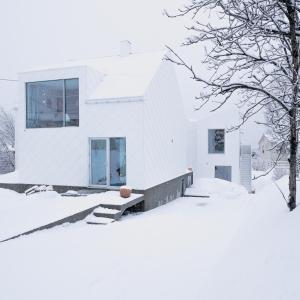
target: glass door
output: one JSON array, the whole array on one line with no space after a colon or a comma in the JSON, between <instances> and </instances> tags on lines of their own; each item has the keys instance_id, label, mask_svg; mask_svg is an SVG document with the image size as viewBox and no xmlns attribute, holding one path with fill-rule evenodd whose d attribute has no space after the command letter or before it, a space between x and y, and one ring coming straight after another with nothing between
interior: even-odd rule
<instances>
[{"instance_id":1,"label":"glass door","mask_svg":"<svg viewBox=\"0 0 300 300\"><path fill-rule=\"evenodd\" d=\"M107 139L91 139L90 142L90 184L93 185L99 185L104 186L108 185L108 179L107 177L108 171L107 160L108 162L107 149Z\"/></svg>"},{"instance_id":2,"label":"glass door","mask_svg":"<svg viewBox=\"0 0 300 300\"><path fill-rule=\"evenodd\" d=\"M90 140L90 185L95 186L109 186L116 187L121 186L126 184L126 138L94 138Z\"/></svg>"},{"instance_id":3,"label":"glass door","mask_svg":"<svg viewBox=\"0 0 300 300\"><path fill-rule=\"evenodd\" d=\"M110 186L121 186L126 184L126 139L124 138L111 138L109 139L110 147L109 145L110 153Z\"/></svg>"}]
</instances>

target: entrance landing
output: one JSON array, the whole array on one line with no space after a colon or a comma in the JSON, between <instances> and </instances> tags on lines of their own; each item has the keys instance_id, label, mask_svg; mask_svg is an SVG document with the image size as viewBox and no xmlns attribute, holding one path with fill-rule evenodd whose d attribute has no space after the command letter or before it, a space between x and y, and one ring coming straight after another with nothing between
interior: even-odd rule
<instances>
[{"instance_id":1,"label":"entrance landing","mask_svg":"<svg viewBox=\"0 0 300 300\"><path fill-rule=\"evenodd\" d=\"M105 225L110 223L121 218L126 209L133 207L145 200L143 194L133 194L128 198L122 198L119 196L119 192L115 191L109 191L104 193L103 194L103 200L100 201L100 205L94 210L92 214L87 217L86 222L89 224L101 225Z\"/></svg>"}]
</instances>

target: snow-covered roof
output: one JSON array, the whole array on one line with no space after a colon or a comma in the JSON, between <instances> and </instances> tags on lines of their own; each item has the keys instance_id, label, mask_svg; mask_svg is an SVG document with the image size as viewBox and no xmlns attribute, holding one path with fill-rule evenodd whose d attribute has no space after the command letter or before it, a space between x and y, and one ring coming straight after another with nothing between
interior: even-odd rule
<instances>
[{"instance_id":1,"label":"snow-covered roof","mask_svg":"<svg viewBox=\"0 0 300 300\"><path fill-rule=\"evenodd\" d=\"M60 64L43 67L25 72L42 71L75 67L87 67L97 71L104 77L100 83L88 98L91 99L121 98L132 97L139 97L143 96L163 59L166 52L164 51L154 51L156 52L136 53L123 57L118 55L106 57L83 60L73 60Z\"/></svg>"}]
</instances>

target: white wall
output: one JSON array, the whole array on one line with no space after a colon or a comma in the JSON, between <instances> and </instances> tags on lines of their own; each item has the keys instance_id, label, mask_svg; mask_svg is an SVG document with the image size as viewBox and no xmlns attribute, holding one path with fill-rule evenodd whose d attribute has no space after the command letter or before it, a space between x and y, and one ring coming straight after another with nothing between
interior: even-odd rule
<instances>
[{"instance_id":1,"label":"white wall","mask_svg":"<svg viewBox=\"0 0 300 300\"><path fill-rule=\"evenodd\" d=\"M183 104L173 64L167 62L163 62L152 81L145 95L144 110L144 122L145 126L144 141L145 160L146 186L149 187L171 179L181 175L185 172L187 167L186 160L186 131L187 121L185 117Z\"/></svg>"},{"instance_id":2,"label":"white wall","mask_svg":"<svg viewBox=\"0 0 300 300\"><path fill-rule=\"evenodd\" d=\"M144 101L130 102L90 103L85 101L102 80L102 74L86 67L75 67L26 73L20 74L20 97L17 120L17 168L20 174L20 182L25 183L82 186L87 186L89 182L89 138L114 137L126 137L127 184L136 189L144 189L182 175L187 170L186 155L186 135L187 121L184 114L184 110L175 72L172 64L163 61L156 74L152 80L144 96ZM72 78L79 78L80 127L42 128L26 129L26 107L25 82L57 79Z\"/></svg>"},{"instance_id":3,"label":"white wall","mask_svg":"<svg viewBox=\"0 0 300 300\"><path fill-rule=\"evenodd\" d=\"M187 139L186 150L186 159L188 168L192 168L194 170L198 169L197 168L197 140L198 126L198 122L196 121L189 121L187 125L186 135Z\"/></svg>"},{"instance_id":4,"label":"white wall","mask_svg":"<svg viewBox=\"0 0 300 300\"><path fill-rule=\"evenodd\" d=\"M143 151L143 102L123 103L86 104L87 91L91 92L101 78L101 75L84 67L63 69L51 70L40 72L24 73L20 75L20 93L17 117L17 134L16 139L17 155L16 162L20 175L20 182L25 183L83 186L87 186L89 182L89 137L126 137L127 155L127 184L143 190L145 184L144 178ZM31 81L71 78L79 77L80 127L45 128L26 129L25 121L26 117L25 81Z\"/></svg>"},{"instance_id":5,"label":"white wall","mask_svg":"<svg viewBox=\"0 0 300 300\"><path fill-rule=\"evenodd\" d=\"M228 128L234 124L237 124L238 116L233 110L223 110L215 113L208 113L208 117L199 121L197 127L197 166L195 170L195 176L200 177L215 177L215 165L226 166L232 166L232 182L240 183L239 163L240 151L240 135L239 130L225 134L225 154L208 154L208 129L224 129Z\"/></svg>"}]
</instances>

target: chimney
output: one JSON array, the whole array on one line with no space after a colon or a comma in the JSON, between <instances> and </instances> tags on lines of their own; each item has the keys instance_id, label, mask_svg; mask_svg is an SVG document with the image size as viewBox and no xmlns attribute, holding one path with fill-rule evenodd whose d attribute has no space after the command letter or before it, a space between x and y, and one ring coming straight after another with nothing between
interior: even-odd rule
<instances>
[{"instance_id":1,"label":"chimney","mask_svg":"<svg viewBox=\"0 0 300 300\"><path fill-rule=\"evenodd\" d=\"M129 56L132 52L131 51L131 42L127 40L124 40L120 42L120 56L123 57Z\"/></svg>"}]
</instances>

